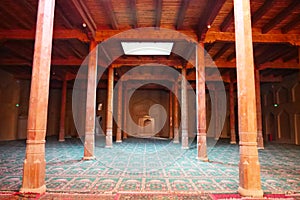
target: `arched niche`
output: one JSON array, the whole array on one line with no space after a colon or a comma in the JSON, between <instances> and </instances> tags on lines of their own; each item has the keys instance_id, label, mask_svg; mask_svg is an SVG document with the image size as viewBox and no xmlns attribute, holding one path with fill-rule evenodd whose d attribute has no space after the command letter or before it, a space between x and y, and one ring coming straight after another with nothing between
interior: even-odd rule
<instances>
[{"instance_id":1,"label":"arched niche","mask_svg":"<svg viewBox=\"0 0 300 200\"><path fill-rule=\"evenodd\" d=\"M266 133L268 136L268 140L271 141L276 140L277 136L277 132L276 125L275 115L273 113L269 113L268 117L267 115L266 126Z\"/></svg>"},{"instance_id":2,"label":"arched niche","mask_svg":"<svg viewBox=\"0 0 300 200\"><path fill-rule=\"evenodd\" d=\"M283 87L282 87L277 91L278 103L280 104L287 103L289 100L289 90L287 88Z\"/></svg>"},{"instance_id":3,"label":"arched niche","mask_svg":"<svg viewBox=\"0 0 300 200\"><path fill-rule=\"evenodd\" d=\"M279 134L279 139L283 139L285 140L287 139L291 139L291 134L290 119L289 114L285 111L284 111L280 113L278 117Z\"/></svg>"},{"instance_id":4,"label":"arched niche","mask_svg":"<svg viewBox=\"0 0 300 200\"><path fill-rule=\"evenodd\" d=\"M296 102L300 101L300 84L298 83L296 84L292 87L292 93L293 101Z\"/></svg>"},{"instance_id":5,"label":"arched niche","mask_svg":"<svg viewBox=\"0 0 300 200\"><path fill-rule=\"evenodd\" d=\"M265 105L268 106L275 104L274 103L274 101L273 92L269 91L268 92L266 95L265 100Z\"/></svg>"}]
</instances>

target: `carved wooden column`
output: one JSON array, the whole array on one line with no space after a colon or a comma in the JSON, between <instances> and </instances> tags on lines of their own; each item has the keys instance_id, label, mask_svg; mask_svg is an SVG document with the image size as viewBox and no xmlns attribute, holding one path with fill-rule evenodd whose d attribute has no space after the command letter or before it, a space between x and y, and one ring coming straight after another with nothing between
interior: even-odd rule
<instances>
[{"instance_id":1,"label":"carved wooden column","mask_svg":"<svg viewBox=\"0 0 300 200\"><path fill-rule=\"evenodd\" d=\"M218 93L217 88L217 87L215 84L214 97L214 105L215 109L214 107L215 115L215 126L214 139L217 140L218 140L221 134L222 133L218 131L220 131L219 128L220 124L219 126L220 122L219 124L219 101L217 91Z\"/></svg>"},{"instance_id":2,"label":"carved wooden column","mask_svg":"<svg viewBox=\"0 0 300 200\"><path fill-rule=\"evenodd\" d=\"M111 148L112 147L112 143L113 125L113 95L114 77L114 71L111 65L108 69L108 78L107 97L107 112L106 131L106 146L107 148Z\"/></svg>"},{"instance_id":3,"label":"carved wooden column","mask_svg":"<svg viewBox=\"0 0 300 200\"><path fill-rule=\"evenodd\" d=\"M188 115L187 98L187 86L186 73L186 69L184 66L182 69L181 90L181 118L182 136L182 148L184 149L188 149Z\"/></svg>"},{"instance_id":4,"label":"carved wooden column","mask_svg":"<svg viewBox=\"0 0 300 200\"><path fill-rule=\"evenodd\" d=\"M170 126L169 137L171 140L174 136L173 131L173 95L171 91L170 90L169 97L169 122Z\"/></svg>"},{"instance_id":5,"label":"carved wooden column","mask_svg":"<svg viewBox=\"0 0 300 200\"><path fill-rule=\"evenodd\" d=\"M197 46L196 53L196 105L197 127L197 158L200 160L204 161L208 161L207 153L206 134L206 103L205 72L205 61L204 44L200 42Z\"/></svg>"},{"instance_id":6,"label":"carved wooden column","mask_svg":"<svg viewBox=\"0 0 300 200\"><path fill-rule=\"evenodd\" d=\"M238 99L238 114L240 146L239 178L239 187L238 192L243 196L250 196L261 197L263 196L263 192L261 188L260 171L260 166L258 158L257 141L257 130L256 107L255 87L254 76L253 48L252 43L252 36L250 10L250 0L234 0L235 28L236 47L237 75Z\"/></svg>"},{"instance_id":7,"label":"carved wooden column","mask_svg":"<svg viewBox=\"0 0 300 200\"><path fill-rule=\"evenodd\" d=\"M236 138L235 121L235 102L234 87L234 83L231 81L229 85L229 90L230 112L230 130L231 138L230 136L231 140L230 138L230 144L236 144Z\"/></svg>"},{"instance_id":8,"label":"carved wooden column","mask_svg":"<svg viewBox=\"0 0 300 200\"><path fill-rule=\"evenodd\" d=\"M127 89L126 82L123 82L123 92L124 96L123 107L123 139L127 139L128 136L126 130L127 132L127 110L129 105L126 105L127 99Z\"/></svg>"},{"instance_id":9,"label":"carved wooden column","mask_svg":"<svg viewBox=\"0 0 300 200\"><path fill-rule=\"evenodd\" d=\"M261 97L260 92L261 94L260 87L260 74L259 70L255 70L255 83L256 99L257 123L257 143L258 149L264 149L264 144L262 130L262 118L261 101Z\"/></svg>"},{"instance_id":10,"label":"carved wooden column","mask_svg":"<svg viewBox=\"0 0 300 200\"><path fill-rule=\"evenodd\" d=\"M179 107L178 102L178 81L176 80L174 84L174 136L173 143L179 143L179 119L178 112L179 114L178 105Z\"/></svg>"},{"instance_id":11,"label":"carved wooden column","mask_svg":"<svg viewBox=\"0 0 300 200\"><path fill-rule=\"evenodd\" d=\"M97 42L91 40L90 45L89 61L88 65L87 86L86 105L85 126L85 134L84 151L84 155L83 159L86 160L94 159L94 151L95 141L94 137L95 131L95 127L96 107L95 109L96 103L97 81L97 61L98 53Z\"/></svg>"},{"instance_id":12,"label":"carved wooden column","mask_svg":"<svg viewBox=\"0 0 300 200\"><path fill-rule=\"evenodd\" d=\"M62 86L62 90L61 103L61 107L60 120L60 124L59 141L61 142L65 141L65 121L66 105L66 101L67 85L67 79L66 75L65 75Z\"/></svg>"},{"instance_id":13,"label":"carved wooden column","mask_svg":"<svg viewBox=\"0 0 300 200\"><path fill-rule=\"evenodd\" d=\"M117 111L118 124L116 136L116 141L117 143L121 143L122 141L122 84L120 81L118 88L118 113Z\"/></svg>"},{"instance_id":14,"label":"carved wooden column","mask_svg":"<svg viewBox=\"0 0 300 200\"><path fill-rule=\"evenodd\" d=\"M52 45L54 10L55 0L39 0L38 7L35 41L31 86L29 106L29 110L27 132L26 151L24 163L22 187L21 186L20 192L44 193L46 191L45 178L45 169L46 165L45 156L45 139L46 133L48 104L49 88L50 69Z\"/></svg>"}]
</instances>

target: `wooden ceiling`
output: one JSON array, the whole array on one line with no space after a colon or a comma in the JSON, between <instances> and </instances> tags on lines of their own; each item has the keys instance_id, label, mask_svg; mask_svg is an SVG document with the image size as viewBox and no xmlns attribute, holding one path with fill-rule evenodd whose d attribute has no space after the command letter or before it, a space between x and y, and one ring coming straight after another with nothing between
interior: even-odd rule
<instances>
[{"instance_id":1,"label":"wooden ceiling","mask_svg":"<svg viewBox=\"0 0 300 200\"><path fill-rule=\"evenodd\" d=\"M67 73L72 80L80 65L89 52L89 41L93 39L100 43L110 38L115 37L114 43L108 44L100 49L101 55L101 66L113 61L117 73L119 77L132 67L146 63L158 62L176 68L186 64L182 56L189 59L193 64L194 56L191 40L204 42L207 53L215 62L226 82L235 79L235 45L233 0L84 0L56 0L52 58L52 79L62 80ZM300 53L300 0L251 0L255 68L261 70L261 81L279 81L285 76L297 72L300 67L299 61ZM1 20L0 27L0 68L14 74L17 79L30 79L34 47L35 26L38 2L37 0L20 0L16 1L2 0L0 6L0 16ZM169 56L124 56L120 41L134 41L174 41L173 53ZM194 81L195 77L193 68L188 70L189 81ZM206 73L209 80L213 80L213 74L208 67ZM131 29L153 27L143 31L130 31ZM185 34L190 40L183 38L175 32ZM162 32L165 28L172 31Z\"/></svg>"}]
</instances>

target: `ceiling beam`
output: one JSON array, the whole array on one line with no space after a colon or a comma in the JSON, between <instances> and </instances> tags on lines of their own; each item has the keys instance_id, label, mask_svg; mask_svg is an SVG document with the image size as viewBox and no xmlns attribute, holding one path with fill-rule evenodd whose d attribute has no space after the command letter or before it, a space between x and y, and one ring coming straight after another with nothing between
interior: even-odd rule
<instances>
[{"instance_id":1,"label":"ceiling beam","mask_svg":"<svg viewBox=\"0 0 300 200\"><path fill-rule=\"evenodd\" d=\"M111 25L113 29L118 30L119 28L118 24L114 11L111 0L103 0L102 3L103 1L103 5L105 9L106 14L109 18Z\"/></svg>"},{"instance_id":2,"label":"ceiling beam","mask_svg":"<svg viewBox=\"0 0 300 200\"><path fill-rule=\"evenodd\" d=\"M59 16L63 21L66 28L69 29L73 29L73 25L71 24L69 19L67 19L67 17L63 14L63 10L60 5L61 4L57 4L56 7L57 13L58 11Z\"/></svg>"},{"instance_id":3,"label":"ceiling beam","mask_svg":"<svg viewBox=\"0 0 300 200\"><path fill-rule=\"evenodd\" d=\"M155 27L158 27L159 28L161 24L162 8L162 0L156 0L156 20Z\"/></svg>"},{"instance_id":4,"label":"ceiling beam","mask_svg":"<svg viewBox=\"0 0 300 200\"><path fill-rule=\"evenodd\" d=\"M138 28L137 15L137 11L136 0L129 0L130 2L130 7L132 15L133 27L134 28Z\"/></svg>"},{"instance_id":5,"label":"ceiling beam","mask_svg":"<svg viewBox=\"0 0 300 200\"><path fill-rule=\"evenodd\" d=\"M292 30L292 29L300 24L300 14L298 14L298 16L293 19L287 24L283 27L282 27L281 31L284 35L285 34Z\"/></svg>"},{"instance_id":6,"label":"ceiling beam","mask_svg":"<svg viewBox=\"0 0 300 200\"><path fill-rule=\"evenodd\" d=\"M263 34L255 32L252 33L252 38L253 42L258 43L289 43L293 45L300 45L300 35L298 34ZM235 40L235 33L227 32L221 32L209 31L206 35L205 41L203 42L208 43L210 43L218 41L221 42L221 41L226 42L234 42Z\"/></svg>"},{"instance_id":7,"label":"ceiling beam","mask_svg":"<svg viewBox=\"0 0 300 200\"><path fill-rule=\"evenodd\" d=\"M211 25L215 19L222 7L226 0L209 0L207 5L200 18L200 21L198 27L198 35L199 41L204 41L206 33L207 33L208 29L208 25Z\"/></svg>"},{"instance_id":8,"label":"ceiling beam","mask_svg":"<svg viewBox=\"0 0 300 200\"><path fill-rule=\"evenodd\" d=\"M290 49L283 46L275 48L271 46L270 48L269 48L264 52L258 56L257 56L255 60L255 64L258 66L267 62L269 62L274 60L281 56L290 51Z\"/></svg>"},{"instance_id":9,"label":"ceiling beam","mask_svg":"<svg viewBox=\"0 0 300 200\"><path fill-rule=\"evenodd\" d=\"M264 34L268 32L274 27L287 17L289 15L290 15L293 10L297 8L297 7L300 3L300 1L298 0L293 0L293 1L289 6L284 9L276 16L269 21L262 29L262 33Z\"/></svg>"},{"instance_id":10,"label":"ceiling beam","mask_svg":"<svg viewBox=\"0 0 300 200\"><path fill-rule=\"evenodd\" d=\"M252 25L252 27L257 23L259 19L261 19L262 16L266 13L267 13L270 8L271 8L274 1L275 0L265 0L264 4L253 14L251 19Z\"/></svg>"},{"instance_id":11,"label":"ceiling beam","mask_svg":"<svg viewBox=\"0 0 300 200\"><path fill-rule=\"evenodd\" d=\"M236 59L236 52L235 51L231 53L226 59L228 61L230 61L234 59L235 57Z\"/></svg>"},{"instance_id":12,"label":"ceiling beam","mask_svg":"<svg viewBox=\"0 0 300 200\"><path fill-rule=\"evenodd\" d=\"M8 16L10 19L10 23L14 23L16 22L24 28L26 29L30 29L33 28L33 24L31 22L27 21L23 18L22 19L21 15L15 12L9 12L7 8L3 7L1 7L1 10L2 14ZM1 3L1 5L5 5L6 4Z\"/></svg>"},{"instance_id":13,"label":"ceiling beam","mask_svg":"<svg viewBox=\"0 0 300 200\"><path fill-rule=\"evenodd\" d=\"M84 3L84 1L76 0L71 0L73 4L78 12L84 23L86 24L89 31L92 35L92 37L95 37L97 28L96 24L90 13L88 9Z\"/></svg>"},{"instance_id":14,"label":"ceiling beam","mask_svg":"<svg viewBox=\"0 0 300 200\"><path fill-rule=\"evenodd\" d=\"M184 19L186 14L186 12L190 2L189 0L182 0L181 3L181 4L180 8L178 12L179 12L177 19L176 28L178 30L183 28Z\"/></svg>"},{"instance_id":15,"label":"ceiling beam","mask_svg":"<svg viewBox=\"0 0 300 200\"><path fill-rule=\"evenodd\" d=\"M226 17L220 26L220 31L222 32L226 32L227 30L233 22L234 20L234 10L232 7L232 9L228 15Z\"/></svg>"},{"instance_id":16,"label":"ceiling beam","mask_svg":"<svg viewBox=\"0 0 300 200\"><path fill-rule=\"evenodd\" d=\"M225 44L224 44L220 50L212 57L214 61L215 60L216 60L222 56L226 51L232 47L233 47L233 44L231 43L227 43Z\"/></svg>"},{"instance_id":17,"label":"ceiling beam","mask_svg":"<svg viewBox=\"0 0 300 200\"><path fill-rule=\"evenodd\" d=\"M287 62L278 61L274 62L268 62L263 64L259 66L258 70L271 69L300 69L300 64L296 62Z\"/></svg>"}]
</instances>

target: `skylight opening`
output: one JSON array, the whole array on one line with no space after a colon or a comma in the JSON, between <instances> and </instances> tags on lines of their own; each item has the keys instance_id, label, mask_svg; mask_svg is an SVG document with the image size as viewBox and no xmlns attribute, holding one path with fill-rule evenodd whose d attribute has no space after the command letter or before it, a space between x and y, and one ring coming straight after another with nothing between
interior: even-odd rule
<instances>
[{"instance_id":1,"label":"skylight opening","mask_svg":"<svg viewBox=\"0 0 300 200\"><path fill-rule=\"evenodd\" d=\"M122 47L125 54L126 55L170 55L173 47L173 42L121 42Z\"/></svg>"}]
</instances>

